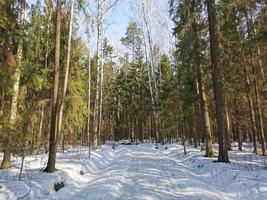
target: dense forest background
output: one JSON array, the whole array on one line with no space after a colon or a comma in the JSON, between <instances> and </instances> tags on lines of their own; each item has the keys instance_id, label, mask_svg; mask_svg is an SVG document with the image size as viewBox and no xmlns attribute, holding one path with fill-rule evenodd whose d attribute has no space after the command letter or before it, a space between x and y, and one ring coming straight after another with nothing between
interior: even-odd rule
<instances>
[{"instance_id":1,"label":"dense forest background","mask_svg":"<svg viewBox=\"0 0 267 200\"><path fill-rule=\"evenodd\" d=\"M189 142L196 146L205 143L206 156L213 157L212 143L219 142L219 154L218 161L229 162L228 155L232 141L238 141L238 148L242 152L242 142L246 140L254 144L254 152L266 156L267 128L267 0L222 0L218 1L210 0L205 1L195 0L169 0L170 11L169 16L173 22L173 47L168 54L162 49L152 29L158 22L154 16L160 17L160 7L154 7L154 0L136 0L136 10L139 20L130 22L120 42L128 50L120 56L114 54L114 48L105 36L105 15L120 1L52 0L39 1L32 5L28 5L26 0L0 0L0 144L4 157L1 168L11 168L11 154L23 156L30 154L38 154L41 146L49 153L49 160L45 171L52 173L55 169L57 147L64 149L71 145L89 145L94 150L106 140L123 140L128 139L133 142L148 140L159 143L175 141ZM88 40L78 36L79 18L83 14L86 21ZM89 2L94 4L95 11L89 10L85 5ZM92 46L92 40L96 40L96 46Z\"/></svg>"}]
</instances>

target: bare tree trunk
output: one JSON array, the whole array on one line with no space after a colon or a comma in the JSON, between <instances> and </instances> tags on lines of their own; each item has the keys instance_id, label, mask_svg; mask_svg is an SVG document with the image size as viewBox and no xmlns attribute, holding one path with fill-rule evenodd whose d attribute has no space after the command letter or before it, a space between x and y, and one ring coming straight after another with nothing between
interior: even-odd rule
<instances>
[{"instance_id":1,"label":"bare tree trunk","mask_svg":"<svg viewBox=\"0 0 267 200\"><path fill-rule=\"evenodd\" d=\"M18 24L19 38L18 42L16 66L14 77L14 82L12 90L13 90L13 94L11 102L11 106L10 117L9 122L10 126L13 126L16 120L17 114L17 108L19 92L19 89L21 70L23 51L24 36L23 35L25 23L25 17L26 13L25 12L26 6L26 2L25 0L21 0L20 3L19 23ZM5 148L7 149L4 149L4 155L2 163L0 168L2 169L6 169L11 167L11 151L9 148Z\"/></svg>"},{"instance_id":2,"label":"bare tree trunk","mask_svg":"<svg viewBox=\"0 0 267 200\"><path fill-rule=\"evenodd\" d=\"M23 153L22 157L20 170L19 177L19 181L21 181L22 175L24 164L25 157L25 153L23 150Z\"/></svg>"},{"instance_id":3,"label":"bare tree trunk","mask_svg":"<svg viewBox=\"0 0 267 200\"><path fill-rule=\"evenodd\" d=\"M62 125L62 121L64 105L64 99L66 94L68 82L69 72L70 61L71 47L72 34L73 26L74 5L74 0L72 0L71 3L71 9L70 13L71 13L70 19L69 30L68 42L67 57L66 67L65 71L63 87L61 98L59 101L58 119L57 136L56 140L60 139L59 138L63 139L63 134L61 133Z\"/></svg>"},{"instance_id":4,"label":"bare tree trunk","mask_svg":"<svg viewBox=\"0 0 267 200\"><path fill-rule=\"evenodd\" d=\"M255 114L254 105L251 92L251 85L247 70L247 66L245 64L244 67L244 71L246 78L247 97L249 101L250 113L250 117L252 126L253 138L254 151L252 151L256 154L258 154L258 132L256 124L256 119Z\"/></svg>"},{"instance_id":5,"label":"bare tree trunk","mask_svg":"<svg viewBox=\"0 0 267 200\"><path fill-rule=\"evenodd\" d=\"M259 94L259 85L257 79L256 71L255 66L256 65L253 52L251 50L249 51L250 57L250 62L252 69L252 77L254 89L256 105L255 103L255 108L257 112L255 112L259 124L259 128L258 132L261 140L262 154L262 155L266 156L267 155L266 148L266 144L264 130L263 119L261 102ZM255 38L253 27L253 23L252 16L249 17L249 16L246 9L245 12L245 13L247 29L248 37L251 38L255 39L254 36Z\"/></svg>"},{"instance_id":6,"label":"bare tree trunk","mask_svg":"<svg viewBox=\"0 0 267 200\"><path fill-rule=\"evenodd\" d=\"M154 117L155 125L156 137L156 141L157 143L161 141L162 140L161 136L159 132L159 114L155 107L155 105L158 100L158 90L156 81L155 76L154 66L155 64L154 59L153 48L152 39L149 26L148 10L149 8L145 9L145 5L143 0L141 0L141 5L139 5L140 7L141 13L145 27L145 30L142 31L143 37L145 42L144 43L144 47L145 51L146 61L148 65L148 71L149 85L151 97L153 113ZM148 50L147 51L146 38L147 37L148 46ZM146 32L146 36L145 34L144 32Z\"/></svg>"},{"instance_id":7,"label":"bare tree trunk","mask_svg":"<svg viewBox=\"0 0 267 200\"><path fill-rule=\"evenodd\" d=\"M196 104L194 102L192 106L193 108L192 107L193 112L192 110L193 125L192 131L193 135L193 145L196 149L197 147L197 130L196 132L197 127L196 129L197 124L197 120L198 114L197 115L198 106L194 105Z\"/></svg>"},{"instance_id":8,"label":"bare tree trunk","mask_svg":"<svg viewBox=\"0 0 267 200\"><path fill-rule=\"evenodd\" d=\"M94 137L92 149L96 149L98 144L99 144L101 124L101 120L102 114L99 112L102 112L102 91L103 71L103 28L104 8L103 10L104 5L104 1L102 0L98 0L98 4L97 25L97 73L96 94L94 112Z\"/></svg>"},{"instance_id":9,"label":"bare tree trunk","mask_svg":"<svg viewBox=\"0 0 267 200\"><path fill-rule=\"evenodd\" d=\"M103 89L104 73L104 66L103 51L104 51L103 46L103 38L102 41L102 48L101 59L100 76L100 92L99 109L99 122L98 135L97 133L98 137L98 145L100 144L101 140L102 121L102 117L103 103Z\"/></svg>"},{"instance_id":10,"label":"bare tree trunk","mask_svg":"<svg viewBox=\"0 0 267 200\"><path fill-rule=\"evenodd\" d=\"M262 8L264 23L263 21L264 25L263 29L266 34L267 32L267 2L266 0L262 0ZM263 72L265 78L264 81L265 79L264 85L265 101L267 101L267 81L266 72L265 74L266 70L267 60L266 62L266 59L262 69L263 69L264 67L265 71L264 71ZM266 42L263 48L263 52L264 51L263 55L267 53L267 45Z\"/></svg>"},{"instance_id":11,"label":"bare tree trunk","mask_svg":"<svg viewBox=\"0 0 267 200\"><path fill-rule=\"evenodd\" d=\"M198 19L194 19L193 25L195 37L194 48L195 53L194 51L195 62L197 74L198 92L200 102L200 106L202 121L201 119L202 127L203 127L206 139L206 152L205 157L212 157L214 156L212 146L212 137L210 123L209 118L209 114L207 100L204 83L204 80L203 67L200 62L200 58L199 39L199 26L197 23ZM198 9L196 14L200 15L200 11Z\"/></svg>"},{"instance_id":12,"label":"bare tree trunk","mask_svg":"<svg viewBox=\"0 0 267 200\"><path fill-rule=\"evenodd\" d=\"M96 74L97 72L96 89L96 94L94 108L94 129L93 127L94 132L92 144L92 149L95 150L97 148L98 140L97 141L98 137L97 138L98 133L99 115L98 116L99 110L99 85L100 79L99 81L100 76L99 78L100 68L98 64L97 66L97 70Z\"/></svg>"},{"instance_id":13,"label":"bare tree trunk","mask_svg":"<svg viewBox=\"0 0 267 200\"><path fill-rule=\"evenodd\" d=\"M202 67L203 66L199 65L197 67L197 72L199 89L199 93L201 110L201 115L203 119L202 122L206 137L206 152L205 156L208 157L213 157L212 140L211 130L210 126L209 115L208 106L206 97L205 88L203 84L203 72Z\"/></svg>"},{"instance_id":14,"label":"bare tree trunk","mask_svg":"<svg viewBox=\"0 0 267 200\"><path fill-rule=\"evenodd\" d=\"M262 59L261 50L259 46L258 45L256 46L257 52L257 59L260 70L260 72L263 83L264 85L266 82L264 68ZM255 25L255 23L252 17L251 18L251 26L253 27L251 27L253 35L253 38L257 38L257 31Z\"/></svg>"},{"instance_id":15,"label":"bare tree trunk","mask_svg":"<svg viewBox=\"0 0 267 200\"><path fill-rule=\"evenodd\" d=\"M238 136L238 150L241 151L242 151L243 140L243 136L242 129L238 118L237 126ZM238 114L239 116L239 113Z\"/></svg>"},{"instance_id":16,"label":"bare tree trunk","mask_svg":"<svg viewBox=\"0 0 267 200\"><path fill-rule=\"evenodd\" d=\"M223 69L221 65L220 66L220 61L218 31L216 15L215 4L215 0L207 0L208 14L209 25L210 39L210 43L211 59L213 74L212 73L213 79L215 99L216 114L217 124L218 139L219 145L219 153L218 162L229 162L227 143L227 132L226 109L225 95L224 86L224 78Z\"/></svg>"},{"instance_id":17,"label":"bare tree trunk","mask_svg":"<svg viewBox=\"0 0 267 200\"><path fill-rule=\"evenodd\" d=\"M266 95L267 93L267 84L266 77L265 73L264 68L262 57L261 49L260 49L259 45L256 46L257 52L257 57L256 61L254 57L253 61L254 60L255 65L257 60L257 65L259 68L260 73L262 81L263 87L259 90L264 94L266 91ZM261 104L261 98L259 97L258 96L260 103L260 110L262 111L259 111L260 125L261 133L263 130L264 140L266 139L266 135L264 132L264 126L263 122L264 114L264 103ZM251 18L251 24L253 32L253 38L257 38L257 31L255 25L255 23L252 17ZM264 151L266 151L266 144L265 145L265 149L263 152L263 155L267 155L267 153L264 153ZM263 101L265 100L266 102L267 98L267 95L266 96L265 94L265 99L262 99ZM265 0L265 6L267 6L267 2ZM265 19L265 22L267 22L267 19ZM266 32L267 30L267 29L265 30ZM266 141L264 142L266 143ZM267 13L267 10L266 11Z\"/></svg>"},{"instance_id":18,"label":"bare tree trunk","mask_svg":"<svg viewBox=\"0 0 267 200\"><path fill-rule=\"evenodd\" d=\"M57 131L57 125L58 115L57 117L58 111L58 97L59 81L60 61L60 46L61 26L61 0L57 0L57 8L56 29L56 44L55 55L54 76L53 90L52 97L52 106L51 119L50 132L49 149L49 153L48 162L46 167L44 170L45 172L52 173L56 170L55 166L56 162L56 154L57 140L56 142L57 135L56 137Z\"/></svg>"},{"instance_id":19,"label":"bare tree trunk","mask_svg":"<svg viewBox=\"0 0 267 200\"><path fill-rule=\"evenodd\" d=\"M232 150L231 144L232 140L232 129L231 131L232 127L230 118L229 108L226 102L226 113L227 129L227 134L228 132L227 137L228 149L229 151Z\"/></svg>"},{"instance_id":20,"label":"bare tree trunk","mask_svg":"<svg viewBox=\"0 0 267 200\"><path fill-rule=\"evenodd\" d=\"M153 111L153 114L155 122L156 137L155 139L157 143L159 142L159 138L158 125L158 115L155 108L155 101L154 94L152 86L151 73L149 61L147 61L147 64L149 64L148 72L149 84L151 99ZM151 125L152 127L152 124Z\"/></svg>"},{"instance_id":21,"label":"bare tree trunk","mask_svg":"<svg viewBox=\"0 0 267 200\"><path fill-rule=\"evenodd\" d=\"M53 7L52 0L46 0L46 6L45 10L46 14L45 19L46 17L46 44L45 49L46 47L45 58L45 68L48 68L48 57L49 51L48 53L49 45L49 40L50 28L50 24L52 15L52 11L51 11Z\"/></svg>"},{"instance_id":22,"label":"bare tree trunk","mask_svg":"<svg viewBox=\"0 0 267 200\"><path fill-rule=\"evenodd\" d=\"M261 103L259 95L258 84L256 77L254 64L252 60L252 71L254 85L254 89L256 101L257 115L257 116L259 123L259 131L261 139L262 153L262 155L266 156L267 155L266 148L266 144L264 131L263 118L262 112ZM253 58L251 58L252 59L253 61Z\"/></svg>"},{"instance_id":23,"label":"bare tree trunk","mask_svg":"<svg viewBox=\"0 0 267 200\"><path fill-rule=\"evenodd\" d=\"M98 135L98 145L100 144L101 140L102 121L103 100L103 92L104 74L104 16L105 0L99 0L100 11L99 28L99 33L100 51L100 57L101 59L99 60L100 68L100 91L99 110L99 122Z\"/></svg>"},{"instance_id":24,"label":"bare tree trunk","mask_svg":"<svg viewBox=\"0 0 267 200\"><path fill-rule=\"evenodd\" d=\"M36 145L35 154L39 154L40 148L41 139L42 135L42 131L44 116L44 109L45 105L42 105L41 109L41 113L39 126L37 140Z\"/></svg>"},{"instance_id":25,"label":"bare tree trunk","mask_svg":"<svg viewBox=\"0 0 267 200\"><path fill-rule=\"evenodd\" d=\"M88 72L88 85L87 102L87 113L88 111L87 116L87 139L89 150L89 159L90 157L91 150L90 137L90 124L91 108L91 50L89 46L89 55ZM89 44L90 46L90 41Z\"/></svg>"}]
</instances>

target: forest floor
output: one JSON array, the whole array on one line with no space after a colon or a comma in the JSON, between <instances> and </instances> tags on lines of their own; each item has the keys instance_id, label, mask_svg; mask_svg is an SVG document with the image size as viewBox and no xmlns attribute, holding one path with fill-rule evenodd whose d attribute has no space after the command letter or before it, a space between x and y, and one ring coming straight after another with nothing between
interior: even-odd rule
<instances>
[{"instance_id":1,"label":"forest floor","mask_svg":"<svg viewBox=\"0 0 267 200\"><path fill-rule=\"evenodd\" d=\"M184 155L183 146L176 144L168 144L155 148L155 144L147 143L136 145L118 145L113 149L110 142L96 151L92 152L90 160L88 157L88 148L71 148L63 153L62 151L57 154L57 169L56 173L48 174L41 171L47 161L47 155L27 156L23 172L22 181L18 181L18 177L21 158L13 158L13 169L0 171L0 200L7 199L7 200L20 199L47 199L78 200L82 199L97 200L169 200L188 199L192 200L197 199L213 200L220 199L228 200L237 199L267 199L267 160L261 156L255 155L251 153L252 149L250 144L245 145L245 151L241 152L237 151L236 144L233 144L233 151L230 152L231 164L219 163L215 163L216 158L203 158L204 152L187 144L187 155ZM57 192L54 189L54 183L61 180L64 181L65 186ZM0 159L4 156L0 153ZM215 144L214 149L218 148ZM81 171L85 173L82 176Z\"/></svg>"}]
</instances>

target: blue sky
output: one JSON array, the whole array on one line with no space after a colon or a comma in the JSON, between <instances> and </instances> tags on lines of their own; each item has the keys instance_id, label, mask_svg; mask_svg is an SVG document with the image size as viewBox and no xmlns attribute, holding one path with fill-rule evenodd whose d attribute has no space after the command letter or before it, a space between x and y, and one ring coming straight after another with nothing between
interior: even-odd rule
<instances>
[{"instance_id":1,"label":"blue sky","mask_svg":"<svg viewBox=\"0 0 267 200\"><path fill-rule=\"evenodd\" d=\"M117 7L112 10L106 18L106 22L107 26L106 28L105 35L116 49L120 50L122 49L119 39L125 35L128 24L131 21L138 21L137 17L134 10L135 10L136 6L136 0L119 0L119 3ZM159 26L157 30L152 30L152 32L154 31L158 31L162 37L154 38L160 40L165 44L159 44L165 51L166 52L170 47L171 43L167 43L171 40L172 34L171 36L172 23L168 16L169 5L168 4L168 0L152 0L154 4L154 2L159 5L161 10L165 10L163 11L166 12L166 19L162 22L168 24L169 30L167 30L163 27ZM155 36L157 37L157 32Z\"/></svg>"},{"instance_id":2,"label":"blue sky","mask_svg":"<svg viewBox=\"0 0 267 200\"><path fill-rule=\"evenodd\" d=\"M105 20L105 35L115 49L115 50L119 51L123 48L122 47L120 43L120 38L124 36L129 22L137 20L134 11L136 0L119 0L117 6L110 10L108 14L106 15ZM168 9L168 0L152 0L156 3L160 4L160 9L167 11ZM82 37L86 40L86 36L84 32L84 21L82 15L79 19L80 28L79 33L79 35ZM163 36L165 40L167 34L169 38L170 33L163 28L161 29L159 26L159 31ZM36 2L38 0L26 0L29 5ZM167 19L165 23L170 23L170 20ZM95 2L95 0L88 0L88 2ZM45 0L39 0L44 4ZM96 39L92 39L93 42ZM111 0L106 0L109 1L113 1ZM95 46L94 43L93 46ZM164 47L167 48L169 47Z\"/></svg>"}]
</instances>

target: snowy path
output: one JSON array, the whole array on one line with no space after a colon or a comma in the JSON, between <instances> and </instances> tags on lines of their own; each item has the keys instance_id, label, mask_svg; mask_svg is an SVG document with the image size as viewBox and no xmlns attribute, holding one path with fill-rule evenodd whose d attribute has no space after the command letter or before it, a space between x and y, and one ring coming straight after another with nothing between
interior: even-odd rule
<instances>
[{"instance_id":1,"label":"snowy path","mask_svg":"<svg viewBox=\"0 0 267 200\"><path fill-rule=\"evenodd\" d=\"M260 156L252 154L248 148L245 152L233 151L230 153L232 159L230 164L218 163L211 162L217 158L204 158L204 152L199 149L188 145L187 150L188 154L184 155L182 146L178 144L168 144L155 149L154 145L150 143L135 145L120 145L113 150L111 144L104 145L96 151L92 152L92 156L88 160L88 151L87 147L81 148L71 148L64 152L59 152L57 156L57 163L56 167L60 170L50 174L39 171L45 164L48 155L44 154L37 157L27 155L25 165L27 169L24 173L24 181L21 182L16 179L19 172L20 159L13 159L14 168L4 171L0 171L0 200L14 200L25 195L29 190L29 194L25 199L42 200L177 200L181 199L190 200L250 200L267 199L267 171L264 167L265 160ZM54 183L59 179L64 180L65 186L56 193L54 189ZM79 170L83 170L85 174L81 175Z\"/></svg>"},{"instance_id":2,"label":"snowy path","mask_svg":"<svg viewBox=\"0 0 267 200\"><path fill-rule=\"evenodd\" d=\"M136 146L129 146L125 147L120 151L124 151L121 155L115 158L111 164L96 175L96 178L89 182L82 190L67 199L71 199L79 197L80 199L105 200L111 200L115 199L124 200L138 200L143 199L151 200L200 199L234 199L215 188L209 186L200 180L198 178L193 172L187 170L179 161L165 155L152 147L147 147L143 145Z\"/></svg>"}]
</instances>

